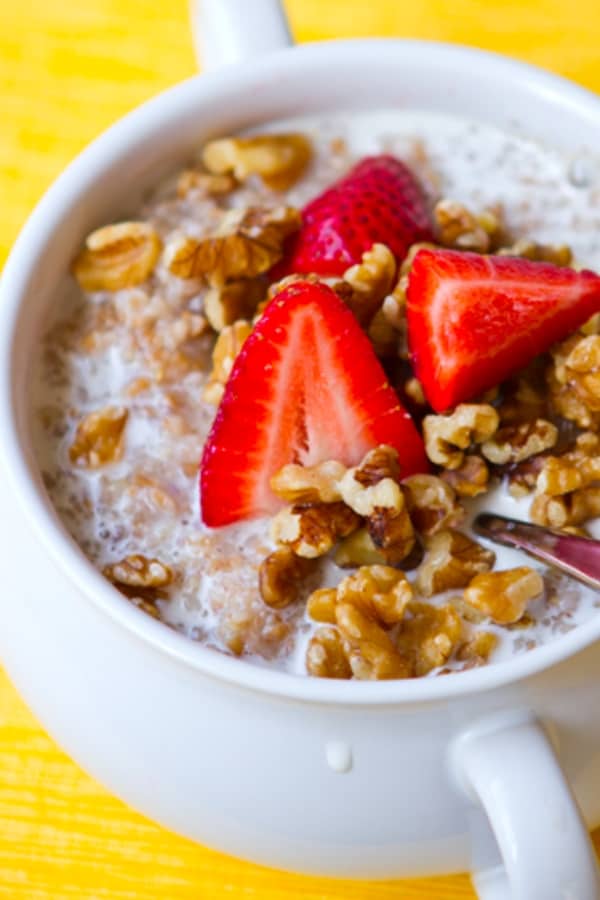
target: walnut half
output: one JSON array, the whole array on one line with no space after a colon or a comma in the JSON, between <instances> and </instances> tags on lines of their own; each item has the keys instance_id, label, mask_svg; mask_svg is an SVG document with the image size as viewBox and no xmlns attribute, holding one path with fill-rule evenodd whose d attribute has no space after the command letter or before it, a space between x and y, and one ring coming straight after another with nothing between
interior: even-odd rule
<instances>
[{"instance_id":1,"label":"walnut half","mask_svg":"<svg viewBox=\"0 0 600 900\"><path fill-rule=\"evenodd\" d=\"M466 587L475 575L489 571L495 562L495 554L460 532L453 530L446 530L438 533L428 541L426 556L417 573L416 587L423 596L428 597L446 590Z\"/></svg>"},{"instance_id":2,"label":"walnut half","mask_svg":"<svg viewBox=\"0 0 600 900\"><path fill-rule=\"evenodd\" d=\"M449 469L455 469L460 467L464 459L464 451L473 444L479 444L490 439L498 429L499 421L498 413L490 404L459 404L450 415L429 415L423 419L423 428L426 452L431 462Z\"/></svg>"},{"instance_id":3,"label":"walnut half","mask_svg":"<svg viewBox=\"0 0 600 900\"><path fill-rule=\"evenodd\" d=\"M311 158L312 152L311 144L304 134L297 133L257 135L246 137L231 137L214 140L206 145L203 152L203 162L210 172L218 174L232 173L236 179L243 181L250 175L259 175L266 185L274 190L280 191L288 189L303 173Z\"/></svg>"},{"instance_id":4,"label":"walnut half","mask_svg":"<svg viewBox=\"0 0 600 900\"><path fill-rule=\"evenodd\" d=\"M160 239L153 226L145 222L129 221L103 227L93 232L87 237L84 249L80 253L73 264L73 273L84 291L115 291L142 283L148 278L157 263L161 247Z\"/></svg>"},{"instance_id":5,"label":"walnut half","mask_svg":"<svg viewBox=\"0 0 600 900\"><path fill-rule=\"evenodd\" d=\"M291 207L282 206L272 209L261 208L235 209L228 212L216 233L207 237L198 239L187 236L176 236L168 243L165 253L165 262L169 270L180 279L206 279L212 286L221 287L228 282L257 277L264 273L282 257L284 240L301 226L301 218L299 212Z\"/></svg>"}]
</instances>

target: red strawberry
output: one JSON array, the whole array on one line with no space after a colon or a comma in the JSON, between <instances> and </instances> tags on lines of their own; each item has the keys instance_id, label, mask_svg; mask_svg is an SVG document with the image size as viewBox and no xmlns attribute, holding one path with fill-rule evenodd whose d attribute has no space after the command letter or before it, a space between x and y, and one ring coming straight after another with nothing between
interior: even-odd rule
<instances>
[{"instance_id":1,"label":"red strawberry","mask_svg":"<svg viewBox=\"0 0 600 900\"><path fill-rule=\"evenodd\" d=\"M411 361L431 406L439 412L476 396L496 385L573 331L600 309L600 276L590 271L579 271L512 257L486 256L464 252L422 249L416 255L409 274L407 316Z\"/></svg>"},{"instance_id":2,"label":"red strawberry","mask_svg":"<svg viewBox=\"0 0 600 900\"><path fill-rule=\"evenodd\" d=\"M269 478L285 464L294 461L310 465L334 458L348 465L356 464L368 450L384 442L398 448L403 475L428 470L421 437L389 384L369 341L345 304L326 285L297 282L275 297L265 311L237 357L203 453L200 476L202 519L209 526L220 526L271 512L280 505L269 487Z\"/></svg>"},{"instance_id":3,"label":"red strawberry","mask_svg":"<svg viewBox=\"0 0 600 900\"><path fill-rule=\"evenodd\" d=\"M422 190L409 169L400 161L389 155L366 157L352 169L349 174L310 202L303 211L303 226L292 241L289 255L277 268L277 277L291 272L327 275L341 275L351 265L360 262L362 254L378 242L386 244L398 260L403 260L411 243L432 239L432 226Z\"/></svg>"}]
</instances>

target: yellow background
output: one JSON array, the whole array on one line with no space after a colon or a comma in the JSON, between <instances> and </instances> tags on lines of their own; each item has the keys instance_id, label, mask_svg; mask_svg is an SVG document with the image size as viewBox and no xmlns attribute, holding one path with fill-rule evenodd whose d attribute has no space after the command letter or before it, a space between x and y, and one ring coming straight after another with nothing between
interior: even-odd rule
<instances>
[{"instance_id":1,"label":"yellow background","mask_svg":"<svg viewBox=\"0 0 600 900\"><path fill-rule=\"evenodd\" d=\"M431 900L456 900L473 896L467 877L364 885L289 876L245 864L195 846L152 825L114 799L70 762L47 736L21 702L5 676L0 674L0 896L18 900L214 900L227 897L275 900L286 898L369 900L424 898ZM2 264L21 224L47 185L85 144L120 115L159 90L192 73L195 67L187 21L187 0L0 0L0 260ZM600 11L595 0L417 0L287 0L291 23L298 41L343 36L399 35L457 41L502 51L545 66L600 92Z\"/></svg>"}]
</instances>

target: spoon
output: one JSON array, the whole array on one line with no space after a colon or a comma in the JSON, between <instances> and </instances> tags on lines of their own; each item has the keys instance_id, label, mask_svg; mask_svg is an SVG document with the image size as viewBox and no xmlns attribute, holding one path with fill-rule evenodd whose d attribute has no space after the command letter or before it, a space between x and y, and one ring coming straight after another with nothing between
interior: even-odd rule
<instances>
[{"instance_id":1,"label":"spoon","mask_svg":"<svg viewBox=\"0 0 600 900\"><path fill-rule=\"evenodd\" d=\"M500 544L522 550L528 554L566 573L596 590L600 590L600 540L567 534L548 528L489 513L481 513L475 519L472 527L477 534Z\"/></svg>"}]
</instances>

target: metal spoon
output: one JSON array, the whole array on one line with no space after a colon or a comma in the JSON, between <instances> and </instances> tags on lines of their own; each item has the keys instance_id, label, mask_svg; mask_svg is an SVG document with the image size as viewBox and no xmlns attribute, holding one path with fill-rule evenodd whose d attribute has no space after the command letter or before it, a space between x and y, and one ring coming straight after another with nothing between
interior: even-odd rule
<instances>
[{"instance_id":1,"label":"metal spoon","mask_svg":"<svg viewBox=\"0 0 600 900\"><path fill-rule=\"evenodd\" d=\"M559 569L596 590L600 590L600 540L567 534L559 531L493 514L481 513L474 520L473 529L476 533L498 543L522 550L535 558Z\"/></svg>"}]
</instances>

